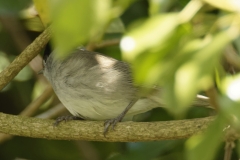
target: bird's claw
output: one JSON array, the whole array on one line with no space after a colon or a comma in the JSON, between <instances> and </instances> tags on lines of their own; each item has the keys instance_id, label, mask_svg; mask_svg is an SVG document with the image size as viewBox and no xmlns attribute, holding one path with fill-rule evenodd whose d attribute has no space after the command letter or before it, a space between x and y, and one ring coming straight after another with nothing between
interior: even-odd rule
<instances>
[{"instance_id":1,"label":"bird's claw","mask_svg":"<svg viewBox=\"0 0 240 160\"><path fill-rule=\"evenodd\" d=\"M104 124L104 137L106 137L106 133L108 132L110 126L112 126L112 130L115 130L115 127L118 122L121 122L122 118L123 117L115 117L117 118L110 119L105 121Z\"/></svg>"},{"instance_id":2,"label":"bird's claw","mask_svg":"<svg viewBox=\"0 0 240 160\"><path fill-rule=\"evenodd\" d=\"M66 121L76 120L80 120L81 118L75 116L69 115L67 116L61 116L57 118L53 124L53 126L57 126L63 121L68 122Z\"/></svg>"}]
</instances>

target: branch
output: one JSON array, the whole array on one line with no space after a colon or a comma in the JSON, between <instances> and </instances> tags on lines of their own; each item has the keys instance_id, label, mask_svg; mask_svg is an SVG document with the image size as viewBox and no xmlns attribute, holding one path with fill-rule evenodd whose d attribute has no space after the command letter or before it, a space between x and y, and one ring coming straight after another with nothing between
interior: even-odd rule
<instances>
[{"instance_id":1,"label":"branch","mask_svg":"<svg viewBox=\"0 0 240 160\"><path fill-rule=\"evenodd\" d=\"M18 57L17 56L14 60L10 65L1 72L0 73L0 90L2 90L17 74L41 51L50 39L50 33L51 35L50 28L47 28L44 32L39 35Z\"/></svg>"},{"instance_id":2,"label":"branch","mask_svg":"<svg viewBox=\"0 0 240 160\"><path fill-rule=\"evenodd\" d=\"M67 111L66 110L66 109L61 103L43 113L40 114L36 116L35 117L43 119L43 118L47 119L45 118L52 118L56 117L60 114ZM3 133L0 133L0 144L12 138L14 135L7 134ZM33 113L33 112L29 113L31 112L27 112L25 113L29 114L24 116L30 116L31 113Z\"/></svg>"},{"instance_id":3,"label":"branch","mask_svg":"<svg viewBox=\"0 0 240 160\"><path fill-rule=\"evenodd\" d=\"M235 67L239 70L240 68L240 58L238 54L237 53L237 52L232 45L228 45L225 50L225 51L223 55L227 62L231 64L231 65Z\"/></svg>"},{"instance_id":4,"label":"branch","mask_svg":"<svg viewBox=\"0 0 240 160\"><path fill-rule=\"evenodd\" d=\"M59 104L55 106L52 108L51 108L44 112L34 117L44 119L55 118L61 114L65 113L67 111L66 107L64 107L62 103L59 103Z\"/></svg>"},{"instance_id":5,"label":"branch","mask_svg":"<svg viewBox=\"0 0 240 160\"><path fill-rule=\"evenodd\" d=\"M240 136L239 131L239 130L233 127L232 128L230 124L229 126L228 126L223 130L225 133L225 147L224 160L231 160L233 150L236 146L235 141L239 139Z\"/></svg>"},{"instance_id":6,"label":"branch","mask_svg":"<svg viewBox=\"0 0 240 160\"><path fill-rule=\"evenodd\" d=\"M20 114L20 115L25 116L31 116L35 114L35 113L41 105L45 103L49 98L51 98L52 93L53 95L53 90L51 86L49 85L48 85L42 94L36 99L27 106Z\"/></svg>"},{"instance_id":7,"label":"branch","mask_svg":"<svg viewBox=\"0 0 240 160\"><path fill-rule=\"evenodd\" d=\"M156 122L125 122L119 123L116 127L114 131L110 131L105 138L103 135L103 121L70 121L66 123L62 123L57 127L53 127L53 120L45 119L31 118L27 117L10 115L2 113L0 113L0 132L14 135L21 136L36 138L42 138L60 140L75 140L96 141L119 142L131 142L144 141L167 140L180 139L187 138L195 134L200 133L205 130L208 126L214 119L214 117L210 117L187 120L170 121Z\"/></svg>"},{"instance_id":8,"label":"branch","mask_svg":"<svg viewBox=\"0 0 240 160\"><path fill-rule=\"evenodd\" d=\"M47 86L47 87L43 93L35 100L28 105L20 114L20 115L25 116L32 116L38 109L42 104L50 98L53 91L51 86ZM0 144L12 138L13 136L8 134L0 133ZM50 116L52 115L53 115L51 111L49 114L48 110L47 112L45 112L39 115L39 116L44 118L47 116L49 116L49 117L46 118L51 118ZM50 111L55 110L53 111L57 111L59 110L58 108L60 107L55 107L49 110ZM57 113L59 113L58 111ZM44 115L42 116L40 115ZM45 115L45 117L44 116Z\"/></svg>"},{"instance_id":9,"label":"branch","mask_svg":"<svg viewBox=\"0 0 240 160\"><path fill-rule=\"evenodd\" d=\"M93 44L91 43L86 46L86 49L90 51L95 51L93 50L103 48L116 45L119 45L120 41L120 39L112 39L110 40L106 40L102 42L97 44Z\"/></svg>"}]
</instances>

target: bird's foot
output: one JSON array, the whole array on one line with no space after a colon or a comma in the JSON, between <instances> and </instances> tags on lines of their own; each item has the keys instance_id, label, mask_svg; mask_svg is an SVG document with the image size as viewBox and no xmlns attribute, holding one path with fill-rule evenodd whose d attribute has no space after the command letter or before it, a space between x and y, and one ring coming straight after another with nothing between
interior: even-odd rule
<instances>
[{"instance_id":1,"label":"bird's foot","mask_svg":"<svg viewBox=\"0 0 240 160\"><path fill-rule=\"evenodd\" d=\"M122 121L122 120L124 116L125 115L120 114L118 117L111 119L105 121L104 124L104 131L103 135L104 133L104 137L106 137L106 133L107 133L111 125L112 129L113 130L114 130L117 123Z\"/></svg>"},{"instance_id":2,"label":"bird's foot","mask_svg":"<svg viewBox=\"0 0 240 160\"><path fill-rule=\"evenodd\" d=\"M81 118L76 116L70 115L66 115L68 116L61 116L56 119L53 125L54 126L58 126L60 122L61 123L63 121L68 122L66 121L77 120L84 120Z\"/></svg>"}]
</instances>

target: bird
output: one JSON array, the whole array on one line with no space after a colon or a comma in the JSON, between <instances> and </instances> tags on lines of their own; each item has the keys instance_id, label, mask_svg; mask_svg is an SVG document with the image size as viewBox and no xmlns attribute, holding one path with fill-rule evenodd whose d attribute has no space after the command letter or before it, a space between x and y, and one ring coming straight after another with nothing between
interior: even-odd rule
<instances>
[{"instance_id":1,"label":"bird","mask_svg":"<svg viewBox=\"0 0 240 160\"><path fill-rule=\"evenodd\" d=\"M141 87L135 85L130 65L129 63L115 59L99 53L87 50L80 46L65 58L58 58L56 50L51 51L47 48L44 55L43 66L43 75L45 76L52 86L54 91L61 102L73 116L58 117L53 125L57 125L62 121L79 119L90 120L104 120L104 136L105 136L111 125L114 130L114 128L118 122L125 121L130 121L135 115L146 112L154 108L164 106L164 102L161 98L161 88L154 86L152 88L153 92L149 95L145 95L141 93ZM203 105L208 106L209 104L208 100L199 98L194 103L197 105Z\"/></svg>"}]
</instances>

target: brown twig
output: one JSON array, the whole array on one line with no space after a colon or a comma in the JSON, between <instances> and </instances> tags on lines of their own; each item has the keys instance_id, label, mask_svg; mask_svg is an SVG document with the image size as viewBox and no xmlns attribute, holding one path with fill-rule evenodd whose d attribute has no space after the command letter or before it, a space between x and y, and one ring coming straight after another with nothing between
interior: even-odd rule
<instances>
[{"instance_id":1,"label":"brown twig","mask_svg":"<svg viewBox=\"0 0 240 160\"><path fill-rule=\"evenodd\" d=\"M41 51L50 39L50 37L51 33L50 28L48 28L34 40L19 56L15 58L13 62L1 72L0 73L0 90L2 90L26 65Z\"/></svg>"},{"instance_id":2,"label":"brown twig","mask_svg":"<svg viewBox=\"0 0 240 160\"><path fill-rule=\"evenodd\" d=\"M10 115L2 113L0 113L0 132L14 135L21 136L36 138L42 138L60 140L74 140L97 141L120 142L152 141L159 140L167 140L180 139L187 138L193 135L201 132L205 130L208 126L214 119L214 117L210 117L187 120L170 121L158 122L125 122L119 123L116 127L114 131L110 131L104 138L103 131L104 127L102 121L70 121L66 123L61 123L57 128L52 125L54 121L52 120L27 117Z\"/></svg>"},{"instance_id":3,"label":"brown twig","mask_svg":"<svg viewBox=\"0 0 240 160\"><path fill-rule=\"evenodd\" d=\"M32 116L37 111L39 107L49 99L53 93L53 90L51 86L49 85L48 85L42 94L35 100L30 103L19 115L26 116Z\"/></svg>"},{"instance_id":4,"label":"brown twig","mask_svg":"<svg viewBox=\"0 0 240 160\"><path fill-rule=\"evenodd\" d=\"M9 15L7 16L0 16L0 19L1 23L5 29L6 29L9 34L14 42L17 48L20 52L24 50L31 42L22 26L20 23L19 19L18 19L14 16Z\"/></svg>"},{"instance_id":5,"label":"brown twig","mask_svg":"<svg viewBox=\"0 0 240 160\"><path fill-rule=\"evenodd\" d=\"M99 160L101 159L97 149L94 146L94 145L87 141L76 141L76 143L78 147L80 152L81 152L82 158L82 159L89 160Z\"/></svg>"},{"instance_id":6,"label":"brown twig","mask_svg":"<svg viewBox=\"0 0 240 160\"><path fill-rule=\"evenodd\" d=\"M235 146L234 142L226 142L225 147L225 149L224 160L231 160L232 151Z\"/></svg>"},{"instance_id":7,"label":"brown twig","mask_svg":"<svg viewBox=\"0 0 240 160\"><path fill-rule=\"evenodd\" d=\"M3 16L0 15L0 19L1 23L11 37L13 41L19 52L22 52L31 42L31 41L26 32L21 24L19 20L16 16L11 15ZM29 63L30 68L34 71L35 74L34 74L39 80L44 82L44 78L41 77L43 76L38 76L38 74L37 74L42 68L42 57L39 55L38 55L32 59Z\"/></svg>"},{"instance_id":8,"label":"brown twig","mask_svg":"<svg viewBox=\"0 0 240 160\"><path fill-rule=\"evenodd\" d=\"M233 127L231 125L227 126L223 131L225 132L225 147L224 160L231 160L232 152L232 151L235 147L235 143L234 141L238 139L239 139L240 136L239 131L239 130L234 127Z\"/></svg>"},{"instance_id":9,"label":"brown twig","mask_svg":"<svg viewBox=\"0 0 240 160\"><path fill-rule=\"evenodd\" d=\"M212 106L212 108L213 108L217 111L219 111L219 106L217 98L217 93L216 88L213 87L215 86L212 87L206 91L207 96L209 97L210 106Z\"/></svg>"},{"instance_id":10,"label":"brown twig","mask_svg":"<svg viewBox=\"0 0 240 160\"><path fill-rule=\"evenodd\" d=\"M20 115L25 116L31 116L36 113L37 109L45 102L50 98L52 93L53 93L52 87L50 86L48 86L42 94L34 101L27 106L20 114ZM0 143L4 143L2 142L9 140L14 136L8 134L0 133ZM46 115L45 118L52 118L51 115L53 114L50 114L44 113L50 116L47 117ZM59 113L58 111L57 113Z\"/></svg>"},{"instance_id":11,"label":"brown twig","mask_svg":"<svg viewBox=\"0 0 240 160\"><path fill-rule=\"evenodd\" d=\"M59 103L59 104L52 108L47 110L47 111L36 116L35 117L44 119L53 118L58 116L63 113L67 111L66 108L61 104L63 103Z\"/></svg>"},{"instance_id":12,"label":"brown twig","mask_svg":"<svg viewBox=\"0 0 240 160\"><path fill-rule=\"evenodd\" d=\"M239 70L240 70L240 58L236 51L232 45L228 45L225 50L224 54L223 54L225 59L226 59L227 62Z\"/></svg>"},{"instance_id":13,"label":"brown twig","mask_svg":"<svg viewBox=\"0 0 240 160\"><path fill-rule=\"evenodd\" d=\"M103 48L111 46L118 45L120 43L120 39L113 39L109 40L106 40L100 43L96 44L88 44L86 47L87 50L92 51L96 49Z\"/></svg>"},{"instance_id":14,"label":"brown twig","mask_svg":"<svg viewBox=\"0 0 240 160\"><path fill-rule=\"evenodd\" d=\"M53 118L66 111L66 109L61 103L43 113L40 114L34 117L45 119L52 118ZM3 133L0 133L0 144L6 141L11 139L14 135L7 134Z\"/></svg>"}]
</instances>

